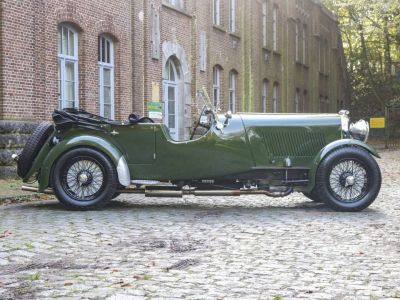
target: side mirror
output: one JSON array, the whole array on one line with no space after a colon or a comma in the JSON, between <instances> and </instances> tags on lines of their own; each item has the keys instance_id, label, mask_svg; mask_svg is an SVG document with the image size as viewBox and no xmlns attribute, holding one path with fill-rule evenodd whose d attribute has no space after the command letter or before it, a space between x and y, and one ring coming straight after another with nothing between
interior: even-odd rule
<instances>
[{"instance_id":1,"label":"side mirror","mask_svg":"<svg viewBox=\"0 0 400 300\"><path fill-rule=\"evenodd\" d=\"M224 127L225 127L229 124L229 120L232 119L232 113L233 112L229 111L225 114L225 118L226 118L224 123Z\"/></svg>"}]
</instances>

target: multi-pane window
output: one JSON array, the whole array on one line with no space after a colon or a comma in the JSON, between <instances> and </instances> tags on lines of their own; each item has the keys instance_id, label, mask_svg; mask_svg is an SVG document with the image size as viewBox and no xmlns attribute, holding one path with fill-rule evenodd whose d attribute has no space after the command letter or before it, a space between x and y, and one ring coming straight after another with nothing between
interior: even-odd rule
<instances>
[{"instance_id":1,"label":"multi-pane window","mask_svg":"<svg viewBox=\"0 0 400 300\"><path fill-rule=\"evenodd\" d=\"M272 25L273 32L272 36L273 40L273 51L277 51L278 49L278 7L276 6L274 6L273 11L273 27Z\"/></svg>"},{"instance_id":2,"label":"multi-pane window","mask_svg":"<svg viewBox=\"0 0 400 300\"><path fill-rule=\"evenodd\" d=\"M300 40L300 35L299 22L298 20L295 24L295 61L298 62L299 62L300 56L299 52L300 50L300 44L299 46Z\"/></svg>"},{"instance_id":3,"label":"multi-pane window","mask_svg":"<svg viewBox=\"0 0 400 300\"><path fill-rule=\"evenodd\" d=\"M298 89L296 89L294 103L295 109L295 113L297 113L301 112L300 94L300 90Z\"/></svg>"},{"instance_id":4,"label":"multi-pane window","mask_svg":"<svg viewBox=\"0 0 400 300\"><path fill-rule=\"evenodd\" d=\"M220 95L221 91L220 87L221 81L221 70L219 66L214 66L213 71L213 103L215 107L218 107L220 104Z\"/></svg>"},{"instance_id":5,"label":"multi-pane window","mask_svg":"<svg viewBox=\"0 0 400 300\"><path fill-rule=\"evenodd\" d=\"M113 42L105 36L99 36L98 43L98 54L99 76L99 95L100 111L100 115L110 119L114 119L115 112L114 103L114 55Z\"/></svg>"},{"instance_id":6,"label":"multi-pane window","mask_svg":"<svg viewBox=\"0 0 400 300\"><path fill-rule=\"evenodd\" d=\"M229 74L229 110L233 112L235 112L236 106L236 94L237 78L237 74L235 71L231 71Z\"/></svg>"},{"instance_id":7,"label":"multi-pane window","mask_svg":"<svg viewBox=\"0 0 400 300\"><path fill-rule=\"evenodd\" d=\"M327 96L325 99L325 112L328 113L330 108L329 107L329 100Z\"/></svg>"},{"instance_id":8,"label":"multi-pane window","mask_svg":"<svg viewBox=\"0 0 400 300\"><path fill-rule=\"evenodd\" d=\"M319 102L320 105L319 110L321 113L325 112L325 106L324 99L322 95L321 94L319 100L320 104Z\"/></svg>"},{"instance_id":9,"label":"multi-pane window","mask_svg":"<svg viewBox=\"0 0 400 300\"><path fill-rule=\"evenodd\" d=\"M262 3L262 33L263 47L267 47L268 43L268 14L268 2L269 1L265 0Z\"/></svg>"},{"instance_id":10,"label":"multi-pane window","mask_svg":"<svg viewBox=\"0 0 400 300\"><path fill-rule=\"evenodd\" d=\"M58 95L59 105L60 109L67 108L79 107L78 92L78 33L68 25L61 25L58 29Z\"/></svg>"},{"instance_id":11,"label":"multi-pane window","mask_svg":"<svg viewBox=\"0 0 400 300\"><path fill-rule=\"evenodd\" d=\"M181 9L185 8L183 6L183 0L166 0L167 3L180 9Z\"/></svg>"},{"instance_id":12,"label":"multi-pane window","mask_svg":"<svg viewBox=\"0 0 400 300\"><path fill-rule=\"evenodd\" d=\"M220 0L213 0L213 23L216 27L217 26L221 25L220 18Z\"/></svg>"},{"instance_id":13,"label":"multi-pane window","mask_svg":"<svg viewBox=\"0 0 400 300\"><path fill-rule=\"evenodd\" d=\"M307 27L304 23L303 27L302 38L302 62L305 66L307 63Z\"/></svg>"},{"instance_id":14,"label":"multi-pane window","mask_svg":"<svg viewBox=\"0 0 400 300\"><path fill-rule=\"evenodd\" d=\"M308 109L308 92L306 91L304 91L303 96L303 112L309 112Z\"/></svg>"},{"instance_id":15,"label":"multi-pane window","mask_svg":"<svg viewBox=\"0 0 400 300\"><path fill-rule=\"evenodd\" d=\"M273 108L273 112L276 113L279 111L279 105L278 100L279 102L278 95L278 91L279 85L276 81L273 86L273 96L272 100Z\"/></svg>"},{"instance_id":16,"label":"multi-pane window","mask_svg":"<svg viewBox=\"0 0 400 300\"><path fill-rule=\"evenodd\" d=\"M268 81L266 80L263 81L262 94L262 112L266 113L267 111L267 105L268 89Z\"/></svg>"},{"instance_id":17,"label":"multi-pane window","mask_svg":"<svg viewBox=\"0 0 400 300\"><path fill-rule=\"evenodd\" d=\"M231 33L235 33L236 31L236 17L237 3L236 5L237 0L229 0L229 30Z\"/></svg>"}]
</instances>

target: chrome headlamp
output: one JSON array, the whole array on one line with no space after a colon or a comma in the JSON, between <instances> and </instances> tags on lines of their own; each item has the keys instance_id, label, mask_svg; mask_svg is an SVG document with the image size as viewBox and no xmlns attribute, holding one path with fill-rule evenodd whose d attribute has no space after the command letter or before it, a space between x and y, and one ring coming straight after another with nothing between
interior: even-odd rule
<instances>
[{"instance_id":1,"label":"chrome headlamp","mask_svg":"<svg viewBox=\"0 0 400 300\"><path fill-rule=\"evenodd\" d=\"M367 142L369 135L370 128L368 122L364 120L363 120L358 121L358 122L350 124L349 131L352 137L355 139L365 142Z\"/></svg>"}]
</instances>

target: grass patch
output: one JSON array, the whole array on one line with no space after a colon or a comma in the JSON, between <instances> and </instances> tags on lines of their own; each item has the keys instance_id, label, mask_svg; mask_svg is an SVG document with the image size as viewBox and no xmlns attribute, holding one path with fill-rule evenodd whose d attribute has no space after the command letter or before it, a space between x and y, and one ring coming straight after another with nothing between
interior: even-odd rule
<instances>
[{"instance_id":1,"label":"grass patch","mask_svg":"<svg viewBox=\"0 0 400 300\"><path fill-rule=\"evenodd\" d=\"M43 276L42 275L41 273L34 273L36 274L31 274L26 277L27 280L32 281L41 280L39 279Z\"/></svg>"}]
</instances>

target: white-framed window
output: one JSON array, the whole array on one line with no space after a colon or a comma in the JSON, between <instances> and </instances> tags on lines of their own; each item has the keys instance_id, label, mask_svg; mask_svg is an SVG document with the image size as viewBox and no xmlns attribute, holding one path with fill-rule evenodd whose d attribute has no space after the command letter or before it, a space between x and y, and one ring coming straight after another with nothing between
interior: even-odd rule
<instances>
[{"instance_id":1,"label":"white-framed window","mask_svg":"<svg viewBox=\"0 0 400 300\"><path fill-rule=\"evenodd\" d=\"M237 79L237 75L236 71L232 70L229 74L229 109L231 112L235 112L236 110L236 93Z\"/></svg>"},{"instance_id":2,"label":"white-framed window","mask_svg":"<svg viewBox=\"0 0 400 300\"><path fill-rule=\"evenodd\" d=\"M213 71L213 103L215 107L219 107L220 103L221 84L221 68L218 66L214 66Z\"/></svg>"},{"instance_id":3,"label":"white-framed window","mask_svg":"<svg viewBox=\"0 0 400 300\"><path fill-rule=\"evenodd\" d=\"M262 33L263 47L267 47L268 45L268 6L268 2L267 0L263 0L262 5Z\"/></svg>"},{"instance_id":4,"label":"white-framed window","mask_svg":"<svg viewBox=\"0 0 400 300\"><path fill-rule=\"evenodd\" d=\"M307 113L309 108L308 107L308 92L305 90L303 94L303 112Z\"/></svg>"},{"instance_id":5,"label":"white-framed window","mask_svg":"<svg viewBox=\"0 0 400 300\"><path fill-rule=\"evenodd\" d=\"M295 58L296 62L299 62L300 60L300 52L299 54L300 48L300 44L299 46L300 40L300 30L299 25L300 25L299 21L296 21L295 26Z\"/></svg>"},{"instance_id":6,"label":"white-framed window","mask_svg":"<svg viewBox=\"0 0 400 300\"><path fill-rule=\"evenodd\" d=\"M229 30L231 33L235 33L236 31L236 20L237 0L229 0Z\"/></svg>"},{"instance_id":7,"label":"white-framed window","mask_svg":"<svg viewBox=\"0 0 400 300\"><path fill-rule=\"evenodd\" d=\"M267 112L267 106L268 90L268 80L265 79L263 82L262 95L262 112L265 113Z\"/></svg>"},{"instance_id":8,"label":"white-framed window","mask_svg":"<svg viewBox=\"0 0 400 300\"><path fill-rule=\"evenodd\" d=\"M63 24L58 27L58 91L59 109L79 107L79 92L78 69L78 33L73 28L65 24Z\"/></svg>"},{"instance_id":9,"label":"white-framed window","mask_svg":"<svg viewBox=\"0 0 400 300\"><path fill-rule=\"evenodd\" d=\"M222 25L221 24L220 19L220 0L213 0L213 25L218 26Z\"/></svg>"},{"instance_id":10,"label":"white-framed window","mask_svg":"<svg viewBox=\"0 0 400 300\"><path fill-rule=\"evenodd\" d=\"M330 108L329 106L330 102L329 104L329 98L327 97L325 97L325 112L328 113Z\"/></svg>"},{"instance_id":11,"label":"white-framed window","mask_svg":"<svg viewBox=\"0 0 400 300\"><path fill-rule=\"evenodd\" d=\"M167 3L180 9L181 9L185 8L183 6L183 0L165 0Z\"/></svg>"},{"instance_id":12,"label":"white-framed window","mask_svg":"<svg viewBox=\"0 0 400 300\"><path fill-rule=\"evenodd\" d=\"M279 85L276 81L273 86L273 112L276 113L279 111L279 104L278 93Z\"/></svg>"},{"instance_id":13,"label":"white-framed window","mask_svg":"<svg viewBox=\"0 0 400 300\"><path fill-rule=\"evenodd\" d=\"M175 140L179 140L179 136L180 108L179 110L180 104L179 98L180 100L179 85L179 77L180 75L176 64L173 58L170 58L166 63L164 72L165 72L163 83L164 89L164 123L169 129L171 137Z\"/></svg>"},{"instance_id":14,"label":"white-framed window","mask_svg":"<svg viewBox=\"0 0 400 300\"><path fill-rule=\"evenodd\" d=\"M305 24L303 25L302 40L302 62L305 66L307 63L307 25Z\"/></svg>"},{"instance_id":15,"label":"white-framed window","mask_svg":"<svg viewBox=\"0 0 400 300\"><path fill-rule=\"evenodd\" d=\"M296 113L300 113L301 111L300 94L300 90L298 89L296 89L294 102L295 112Z\"/></svg>"},{"instance_id":16,"label":"white-framed window","mask_svg":"<svg viewBox=\"0 0 400 300\"><path fill-rule=\"evenodd\" d=\"M115 119L114 89L114 45L112 40L101 34L98 39L98 55L99 77L99 93L100 115L107 118L111 119Z\"/></svg>"},{"instance_id":17,"label":"white-framed window","mask_svg":"<svg viewBox=\"0 0 400 300\"><path fill-rule=\"evenodd\" d=\"M324 50L323 48L324 54L324 74L329 74L329 52L328 41L326 38L324 41Z\"/></svg>"},{"instance_id":18,"label":"white-framed window","mask_svg":"<svg viewBox=\"0 0 400 300\"><path fill-rule=\"evenodd\" d=\"M321 113L325 112L324 97L321 95L320 94L319 101L319 110Z\"/></svg>"},{"instance_id":19,"label":"white-framed window","mask_svg":"<svg viewBox=\"0 0 400 300\"><path fill-rule=\"evenodd\" d=\"M272 25L273 33L273 51L277 51L278 49L278 7L276 6L274 6L273 11L273 27Z\"/></svg>"}]
</instances>

